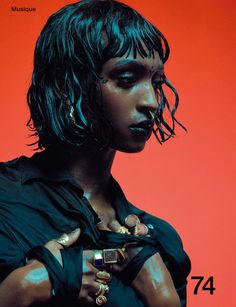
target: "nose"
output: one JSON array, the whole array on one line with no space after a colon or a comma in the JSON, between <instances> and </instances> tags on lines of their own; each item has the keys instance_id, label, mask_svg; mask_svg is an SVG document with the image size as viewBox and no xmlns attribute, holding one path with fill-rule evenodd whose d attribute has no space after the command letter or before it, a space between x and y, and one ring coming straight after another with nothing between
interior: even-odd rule
<instances>
[{"instance_id":1,"label":"nose","mask_svg":"<svg viewBox=\"0 0 236 307\"><path fill-rule=\"evenodd\" d=\"M145 82L140 90L139 94L138 105L138 109L142 111L144 110L147 111L155 112L157 111L158 105L157 92L155 91L151 82Z\"/></svg>"}]
</instances>

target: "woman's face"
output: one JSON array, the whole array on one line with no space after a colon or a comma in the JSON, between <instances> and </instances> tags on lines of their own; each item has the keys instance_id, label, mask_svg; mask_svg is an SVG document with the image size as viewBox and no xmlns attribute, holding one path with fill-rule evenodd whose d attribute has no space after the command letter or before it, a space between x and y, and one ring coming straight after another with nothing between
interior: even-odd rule
<instances>
[{"instance_id":1,"label":"woman's face","mask_svg":"<svg viewBox=\"0 0 236 307\"><path fill-rule=\"evenodd\" d=\"M153 57L147 58L143 58L139 55L135 58L131 56L127 57L112 58L106 62L103 66L101 74L101 87L102 99L105 113L113 128L114 133L112 139L111 148L125 152L137 152L143 149L152 132L153 123L152 116L156 111L158 106L157 91L163 71L163 64L157 52L155 52Z\"/></svg>"}]
</instances>

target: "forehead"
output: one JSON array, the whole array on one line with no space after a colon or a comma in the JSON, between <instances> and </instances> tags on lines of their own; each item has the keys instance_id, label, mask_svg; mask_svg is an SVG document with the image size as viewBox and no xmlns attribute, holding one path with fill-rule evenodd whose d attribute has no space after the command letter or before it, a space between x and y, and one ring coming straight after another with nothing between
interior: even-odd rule
<instances>
[{"instance_id":1,"label":"forehead","mask_svg":"<svg viewBox=\"0 0 236 307\"><path fill-rule=\"evenodd\" d=\"M154 72L159 71L157 72L163 73L164 67L164 66L157 51L155 51L152 56L148 57L143 57L140 55L138 53L136 57L135 57L131 55L127 56L119 57L112 58L105 62L103 66L102 71L106 71L107 70L125 67L127 67L130 65L137 65L142 67L142 66L147 69Z\"/></svg>"}]
</instances>

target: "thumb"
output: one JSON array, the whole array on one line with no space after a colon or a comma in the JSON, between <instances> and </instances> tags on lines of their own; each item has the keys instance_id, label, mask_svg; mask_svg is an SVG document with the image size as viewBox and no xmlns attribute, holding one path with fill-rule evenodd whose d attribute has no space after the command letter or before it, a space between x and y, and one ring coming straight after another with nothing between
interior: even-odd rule
<instances>
[{"instance_id":1,"label":"thumb","mask_svg":"<svg viewBox=\"0 0 236 307\"><path fill-rule=\"evenodd\" d=\"M114 220L109 223L109 227L112 231L117 232L118 232L121 227L122 227L118 221L119 220Z\"/></svg>"},{"instance_id":2,"label":"thumb","mask_svg":"<svg viewBox=\"0 0 236 307\"><path fill-rule=\"evenodd\" d=\"M68 247L74 244L78 239L81 233L81 229L79 228L77 228L74 230L69 234L68 235L69 238L68 239L67 244L66 242L66 247Z\"/></svg>"},{"instance_id":3,"label":"thumb","mask_svg":"<svg viewBox=\"0 0 236 307\"><path fill-rule=\"evenodd\" d=\"M59 237L58 238L51 241L49 241L49 243L52 242L56 243L57 247L57 249L61 249L66 248L72 245L77 241L79 237L81 232L80 228L76 228L76 229L71 232L72 233L67 234L65 233L63 234Z\"/></svg>"},{"instance_id":4,"label":"thumb","mask_svg":"<svg viewBox=\"0 0 236 307\"><path fill-rule=\"evenodd\" d=\"M78 239L80 235L81 231L80 228L77 228L70 233L68 234L62 234L59 238L51 240L44 245L57 259L62 266L63 266L60 250L68 247L75 243Z\"/></svg>"}]
</instances>

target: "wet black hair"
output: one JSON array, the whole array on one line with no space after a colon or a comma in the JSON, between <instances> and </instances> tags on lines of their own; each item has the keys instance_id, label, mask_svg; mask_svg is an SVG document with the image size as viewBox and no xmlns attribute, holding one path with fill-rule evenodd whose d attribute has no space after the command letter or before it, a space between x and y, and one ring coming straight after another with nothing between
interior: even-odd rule
<instances>
[{"instance_id":1,"label":"wet black hair","mask_svg":"<svg viewBox=\"0 0 236 307\"><path fill-rule=\"evenodd\" d=\"M104 63L111 58L132 54L135 58L138 53L143 57L152 56L156 50L164 64L168 60L170 50L166 39L159 30L136 11L123 3L111 0L84 0L64 7L49 17L37 41L34 54L34 67L31 84L27 94L27 100L31 114L30 118L27 124L33 131L33 135L37 137L37 142L30 145L37 144L39 149L61 146L65 148L79 146L85 143L88 139L92 138L100 143L102 147L109 145L112 134L112 128L103 110L102 101L99 97L98 93L101 69ZM159 105L155 118L155 128L153 132L160 143L165 141L175 134L175 123L181 124L176 120L175 115L179 100L177 92L163 73L160 85L158 89ZM172 108L170 105L163 90L163 84L171 89L176 97ZM169 120L165 120L165 112L170 113Z\"/></svg>"}]
</instances>

